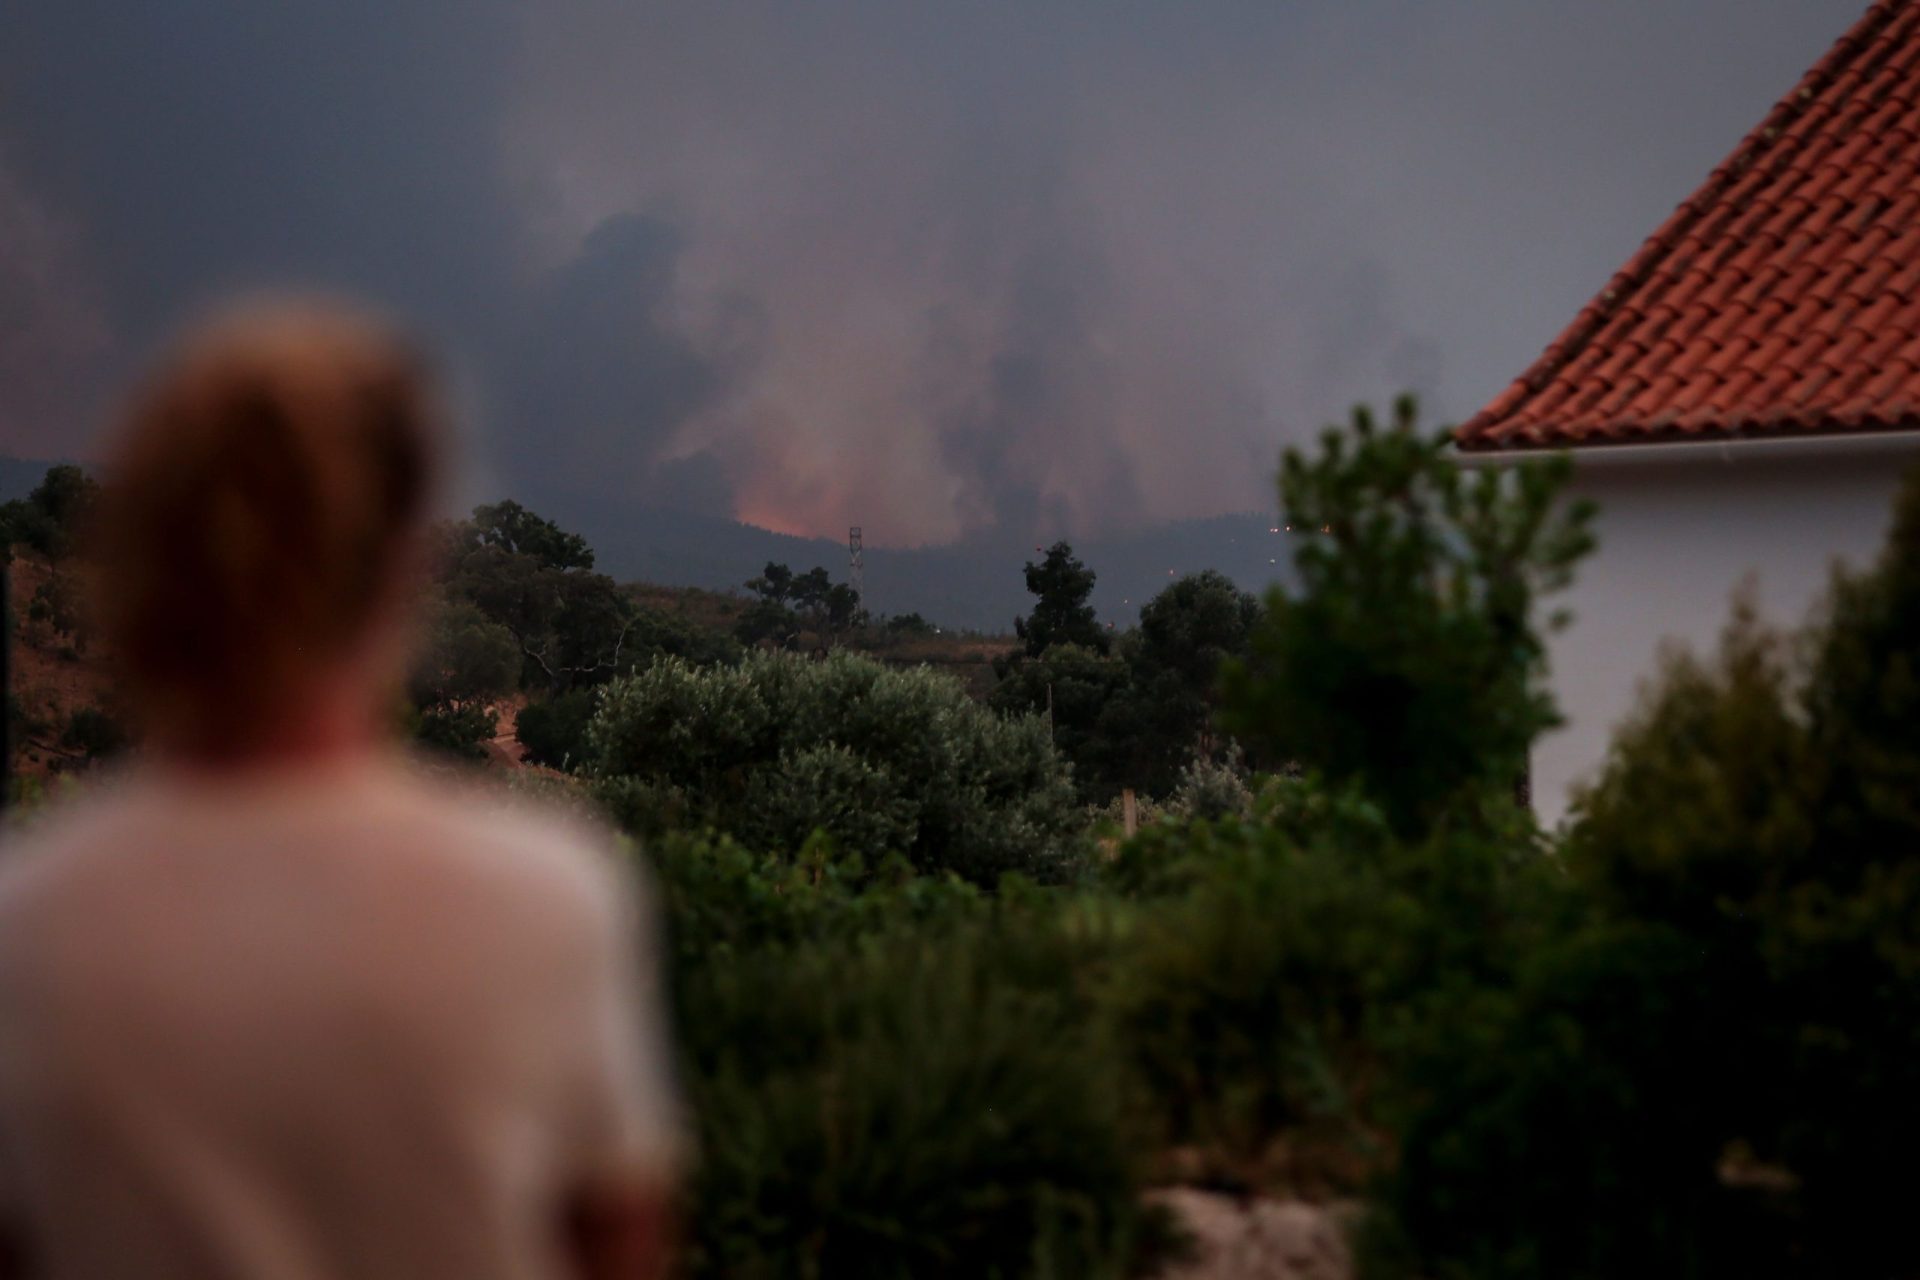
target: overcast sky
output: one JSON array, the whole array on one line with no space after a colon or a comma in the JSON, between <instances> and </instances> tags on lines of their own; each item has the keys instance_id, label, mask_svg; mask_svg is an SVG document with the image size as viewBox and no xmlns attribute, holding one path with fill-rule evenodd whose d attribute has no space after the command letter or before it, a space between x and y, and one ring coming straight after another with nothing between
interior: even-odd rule
<instances>
[{"instance_id":1,"label":"overcast sky","mask_svg":"<svg viewBox=\"0 0 1920 1280\"><path fill-rule=\"evenodd\" d=\"M1864 8L1864 0L1301 0L586 0L518 5L495 0L9 0L0 7L0 454L86 457L112 389L178 318L233 288L312 285L371 297L428 334L449 367L473 430L479 489L513 493L563 516L570 502L635 500L831 536L858 522L872 544L936 542L993 529L1085 535L1175 517L1264 508L1277 451L1360 401L1414 389L1438 421L1467 416L1511 379Z\"/></svg>"}]
</instances>

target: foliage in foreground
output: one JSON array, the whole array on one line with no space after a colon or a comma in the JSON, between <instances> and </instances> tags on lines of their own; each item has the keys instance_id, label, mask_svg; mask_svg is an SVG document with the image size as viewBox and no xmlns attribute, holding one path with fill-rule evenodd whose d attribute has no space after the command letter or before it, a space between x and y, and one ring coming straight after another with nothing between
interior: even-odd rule
<instances>
[{"instance_id":1,"label":"foliage in foreground","mask_svg":"<svg viewBox=\"0 0 1920 1280\"><path fill-rule=\"evenodd\" d=\"M1423 1068L1429 1105L1410 1128L1390 1203L1402 1260L1423 1275L1602 1277L1650 1269L1669 1275L1845 1276L1909 1274L1916 1254L1903 1218L1920 1121L1920 859L1920 474L1905 485L1885 554L1870 572L1838 574L1826 616L1797 644L1738 614L1716 659L1675 658L1635 720L1620 733L1604 775L1581 802L1566 857L1581 921L1531 954L1508 1011L1470 1051L1437 1056Z\"/></svg>"},{"instance_id":2,"label":"foliage in foreground","mask_svg":"<svg viewBox=\"0 0 1920 1280\"><path fill-rule=\"evenodd\" d=\"M1350 431L1328 430L1316 456L1289 449L1279 479L1282 516L1299 538L1297 592L1271 591L1247 661L1227 664L1225 724L1273 762L1296 762L1338 784L1356 783L1377 799L1400 835L1415 838L1438 823L1469 811L1486 794L1520 785L1532 740L1558 720L1544 684L1546 633L1565 620L1562 614L1536 619L1538 601L1568 586L1576 563L1592 546L1592 505L1561 500L1570 469L1564 457L1468 475L1451 458L1448 436L1418 431L1413 399L1403 396L1384 430L1357 408Z\"/></svg>"},{"instance_id":3,"label":"foliage in foreground","mask_svg":"<svg viewBox=\"0 0 1920 1280\"><path fill-rule=\"evenodd\" d=\"M1137 1201L1140 1149L1125 1113L1120 1077L1087 994L1111 949L1110 932L1072 914L1065 899L1014 889L991 899L955 880L918 877L901 865L880 876L827 859L817 845L800 863L754 855L727 841L673 837L657 844L655 860L671 928L675 1006L703 1159L691 1186L686 1274L694 1276L1120 1276L1150 1241Z\"/></svg>"},{"instance_id":4,"label":"foliage in foreground","mask_svg":"<svg viewBox=\"0 0 1920 1280\"><path fill-rule=\"evenodd\" d=\"M1139 1208L1142 1186L1169 1177L1244 1190L1357 1195L1392 1167L1404 1119L1419 1107L1397 1064L1432 1057L1454 1026L1481 1038L1530 954L1560 880L1497 768L1463 771L1447 797L1445 829L1411 831L1392 778L1364 768L1295 780L1249 778L1230 757L1179 772L1166 813L1096 870L1080 865L1069 779L1038 717L998 718L946 680L840 654L822 663L758 654L731 670L664 661L604 687L587 736L595 790L654 848L671 929L674 1003L705 1159L691 1187L689 1275L1123 1276L1168 1247L1168 1231ZM1198 579L1166 610L1152 666L1182 703L1183 736L1203 730L1214 651L1233 649L1251 617L1235 591ZM1538 663L1520 646L1486 680L1481 707L1520 718L1537 700ZM1147 649L1117 659L1055 643L1025 666L1129 664ZM1364 567L1340 581L1368 585L1367 607L1403 604ZM1385 648L1368 656L1391 675L1399 654Z\"/></svg>"},{"instance_id":5,"label":"foliage in foreground","mask_svg":"<svg viewBox=\"0 0 1920 1280\"><path fill-rule=\"evenodd\" d=\"M923 872L952 872L985 886L1009 871L1052 882L1072 877L1080 866L1083 844L1068 771L1050 743L1044 723L1030 717L1002 718L971 700L956 681L927 669L897 669L842 651L818 662L782 653L752 653L737 667L698 668L671 657L605 687L588 733L588 764L604 802L630 831L649 836L674 826L711 827L760 850L796 851L819 831L840 851L872 868L896 853Z\"/></svg>"}]
</instances>

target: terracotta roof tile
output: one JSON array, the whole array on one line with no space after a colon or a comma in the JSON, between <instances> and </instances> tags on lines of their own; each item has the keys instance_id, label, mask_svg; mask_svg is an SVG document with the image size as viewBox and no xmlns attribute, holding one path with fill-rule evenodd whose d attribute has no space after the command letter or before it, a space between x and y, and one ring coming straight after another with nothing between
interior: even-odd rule
<instances>
[{"instance_id":1,"label":"terracotta roof tile","mask_svg":"<svg viewBox=\"0 0 1920 1280\"><path fill-rule=\"evenodd\" d=\"M1907 303L1897 295L1882 289L1871 294L1873 300L1851 318L1853 326L1868 335L1868 348L1863 354L1871 361L1881 361L1898 346L1905 335L1899 324L1899 317L1906 309ZM1873 270L1884 270L1890 273L1891 268L1877 263Z\"/></svg>"},{"instance_id":2,"label":"terracotta roof tile","mask_svg":"<svg viewBox=\"0 0 1920 1280\"><path fill-rule=\"evenodd\" d=\"M1879 0L1652 235L1531 367L1455 434L1461 448L1489 449L1751 434L1798 434L1920 427L1920 0Z\"/></svg>"}]
</instances>

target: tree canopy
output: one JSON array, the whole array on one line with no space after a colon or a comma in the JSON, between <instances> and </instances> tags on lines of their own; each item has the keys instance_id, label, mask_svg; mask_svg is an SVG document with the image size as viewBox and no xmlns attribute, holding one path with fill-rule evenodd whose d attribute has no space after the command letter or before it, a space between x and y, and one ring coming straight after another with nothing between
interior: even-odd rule
<instances>
[{"instance_id":1,"label":"tree canopy","mask_svg":"<svg viewBox=\"0 0 1920 1280\"><path fill-rule=\"evenodd\" d=\"M1142 609L1139 626L1123 634L1115 653L1071 643L1054 643L1037 656L1023 656L1004 664L990 702L1003 712L1045 714L1061 751L1074 765L1076 785L1084 801L1103 804L1125 787L1162 797L1176 789L1182 770L1197 758L1214 759L1225 745L1211 734L1215 686L1222 660L1243 654L1260 606L1219 572L1207 571L1172 582Z\"/></svg>"},{"instance_id":2,"label":"tree canopy","mask_svg":"<svg viewBox=\"0 0 1920 1280\"><path fill-rule=\"evenodd\" d=\"M1229 664L1225 675L1233 707L1226 724L1281 759L1315 770L1336 783L1356 782L1379 800L1402 832L1420 828L1490 787L1510 793L1524 776L1530 742L1559 719L1544 683L1545 631L1565 624L1564 613L1535 624L1535 602L1569 585L1575 564L1593 547L1591 504L1561 500L1571 463L1557 458L1468 475L1451 459L1449 435L1418 430L1414 401L1403 396L1384 428L1363 408L1355 410L1350 430L1328 429L1316 455L1289 448L1278 479L1282 513L1297 538L1298 590L1271 590L1247 659Z\"/></svg>"},{"instance_id":3,"label":"tree canopy","mask_svg":"<svg viewBox=\"0 0 1920 1280\"><path fill-rule=\"evenodd\" d=\"M1028 656L1039 657L1056 644L1073 644L1103 655L1110 649L1110 637L1100 625L1090 599L1097 575L1073 554L1070 544L1061 540L1048 549L1040 563L1027 562L1024 569L1027 590L1037 598L1030 615L1015 621L1015 628Z\"/></svg>"},{"instance_id":4,"label":"tree canopy","mask_svg":"<svg viewBox=\"0 0 1920 1280\"><path fill-rule=\"evenodd\" d=\"M409 687L424 739L470 756L495 727L494 702L522 692L536 700L525 718L530 753L542 763L578 759L590 706L588 692L616 676L642 668L661 654L675 654L696 662L729 662L738 652L731 642L638 604L630 591L593 567L594 555L584 538L510 500L476 507L469 518L438 527L437 590L428 607L423 648ZM534 708L547 701L558 704L551 713Z\"/></svg>"},{"instance_id":5,"label":"tree canopy","mask_svg":"<svg viewBox=\"0 0 1920 1280\"><path fill-rule=\"evenodd\" d=\"M736 637L744 644L767 644L776 649L798 649L804 636L811 632L816 648L829 649L845 634L864 623L859 597L850 585L833 583L826 569L818 566L799 575L782 563L768 562L760 575L744 584L758 599L736 624Z\"/></svg>"},{"instance_id":6,"label":"tree canopy","mask_svg":"<svg viewBox=\"0 0 1920 1280\"><path fill-rule=\"evenodd\" d=\"M27 498L12 500L0 506L0 553L10 556L13 545L23 545L56 565L72 552L82 524L98 496L99 486L80 466L64 464L51 467Z\"/></svg>"},{"instance_id":7,"label":"tree canopy","mask_svg":"<svg viewBox=\"0 0 1920 1280\"><path fill-rule=\"evenodd\" d=\"M513 554L529 556L543 567L556 570L592 570L595 556L583 536L562 530L552 521L537 515L511 499L477 506L469 519L474 536L480 544L497 547Z\"/></svg>"}]
</instances>

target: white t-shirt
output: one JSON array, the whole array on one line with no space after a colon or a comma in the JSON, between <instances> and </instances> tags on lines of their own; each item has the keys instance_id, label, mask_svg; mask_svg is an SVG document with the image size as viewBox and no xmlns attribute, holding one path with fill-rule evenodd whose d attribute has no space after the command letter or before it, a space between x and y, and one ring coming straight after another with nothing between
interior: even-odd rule
<instances>
[{"instance_id":1,"label":"white t-shirt","mask_svg":"<svg viewBox=\"0 0 1920 1280\"><path fill-rule=\"evenodd\" d=\"M125 778L0 851L0 1220L23 1240L39 1274L56 1277L307 1280L380 1277L538 1280L562 1274L564 1209L572 1193L669 1179L678 1139L645 905L610 844L580 826L381 763L218 785L157 776Z\"/></svg>"}]
</instances>

